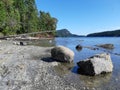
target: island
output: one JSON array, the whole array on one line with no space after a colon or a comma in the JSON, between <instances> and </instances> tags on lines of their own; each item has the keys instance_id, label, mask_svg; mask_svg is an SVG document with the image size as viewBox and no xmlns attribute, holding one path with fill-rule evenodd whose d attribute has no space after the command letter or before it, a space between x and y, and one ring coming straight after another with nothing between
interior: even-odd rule
<instances>
[{"instance_id":1,"label":"island","mask_svg":"<svg viewBox=\"0 0 120 90\"><path fill-rule=\"evenodd\" d=\"M79 35L73 34L67 29L60 29L62 30L57 30L56 33L56 37L84 37L84 35Z\"/></svg>"},{"instance_id":2,"label":"island","mask_svg":"<svg viewBox=\"0 0 120 90\"><path fill-rule=\"evenodd\" d=\"M119 37L120 35L120 28L119 30L107 31L94 33L88 34L87 37Z\"/></svg>"}]
</instances>

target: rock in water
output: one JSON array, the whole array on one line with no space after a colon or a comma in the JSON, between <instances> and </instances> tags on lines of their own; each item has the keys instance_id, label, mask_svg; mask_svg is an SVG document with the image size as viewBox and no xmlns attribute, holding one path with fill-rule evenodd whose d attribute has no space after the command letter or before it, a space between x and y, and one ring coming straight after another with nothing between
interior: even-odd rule
<instances>
[{"instance_id":1,"label":"rock in water","mask_svg":"<svg viewBox=\"0 0 120 90\"><path fill-rule=\"evenodd\" d=\"M97 45L95 46L101 47L107 49L114 49L114 45L112 44L99 44L101 45Z\"/></svg>"},{"instance_id":2,"label":"rock in water","mask_svg":"<svg viewBox=\"0 0 120 90\"><path fill-rule=\"evenodd\" d=\"M82 46L81 45L77 45L76 48L76 50L81 51L82 50Z\"/></svg>"},{"instance_id":3,"label":"rock in water","mask_svg":"<svg viewBox=\"0 0 120 90\"><path fill-rule=\"evenodd\" d=\"M51 51L51 54L52 58L58 61L63 62L72 62L74 58L74 52L68 48L63 46L58 46L54 47Z\"/></svg>"},{"instance_id":4,"label":"rock in water","mask_svg":"<svg viewBox=\"0 0 120 90\"><path fill-rule=\"evenodd\" d=\"M110 54L106 53L101 53L103 54L98 54L87 59L83 61L79 61L77 64L79 66L78 73L80 73L86 75L91 75L92 76L104 73L111 72L113 71L113 65L111 59Z\"/></svg>"}]
</instances>

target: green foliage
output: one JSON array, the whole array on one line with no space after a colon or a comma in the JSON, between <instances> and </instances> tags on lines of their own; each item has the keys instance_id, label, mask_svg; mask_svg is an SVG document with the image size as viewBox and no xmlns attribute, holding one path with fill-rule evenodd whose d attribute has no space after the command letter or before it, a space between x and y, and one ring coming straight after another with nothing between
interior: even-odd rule
<instances>
[{"instance_id":1,"label":"green foliage","mask_svg":"<svg viewBox=\"0 0 120 90\"><path fill-rule=\"evenodd\" d=\"M6 14L5 7L4 3L1 1L0 2L0 31L3 31L4 25L5 27L5 22L4 22L6 18Z\"/></svg>"},{"instance_id":2,"label":"green foliage","mask_svg":"<svg viewBox=\"0 0 120 90\"><path fill-rule=\"evenodd\" d=\"M15 34L17 29L19 29L20 25L18 24L19 20L20 16L19 18L19 13L18 12L13 6L14 1L12 0L1 0L0 3L0 14L1 12L0 17L0 28L1 30L0 31L5 35L11 34Z\"/></svg>"},{"instance_id":3,"label":"green foliage","mask_svg":"<svg viewBox=\"0 0 120 90\"><path fill-rule=\"evenodd\" d=\"M57 22L57 19L53 17L50 17L52 16L48 13L46 13L42 11L40 11L39 24L40 28L38 29L43 31L48 30L52 30L53 31L53 35L55 35L56 26Z\"/></svg>"},{"instance_id":4,"label":"green foliage","mask_svg":"<svg viewBox=\"0 0 120 90\"><path fill-rule=\"evenodd\" d=\"M19 12L20 16L20 22L21 28L17 31L18 35L20 33L25 33L34 32L38 30L38 16L37 18L38 15L34 0L18 0L20 1L15 0L14 4L15 6L15 8L17 8Z\"/></svg>"},{"instance_id":5,"label":"green foliage","mask_svg":"<svg viewBox=\"0 0 120 90\"><path fill-rule=\"evenodd\" d=\"M33 32L53 30L53 34L54 34L56 29L57 19L52 17L51 16L49 13L41 12L40 10L40 15L38 15L38 11L36 7L35 0L0 0L0 33L4 33L2 34L7 35L15 34L28 33Z\"/></svg>"}]
</instances>

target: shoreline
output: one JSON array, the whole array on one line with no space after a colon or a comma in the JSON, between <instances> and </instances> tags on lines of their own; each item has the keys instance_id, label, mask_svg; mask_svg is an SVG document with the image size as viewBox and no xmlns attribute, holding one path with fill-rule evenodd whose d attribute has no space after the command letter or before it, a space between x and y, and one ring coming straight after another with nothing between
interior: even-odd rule
<instances>
[{"instance_id":1,"label":"shoreline","mask_svg":"<svg viewBox=\"0 0 120 90\"><path fill-rule=\"evenodd\" d=\"M0 43L0 80L0 90L6 90L11 89L11 90L15 89L20 90L77 90L71 82L71 84L66 82L65 80L54 72L54 66L58 65L58 62L47 62L43 60L43 58L50 57L50 51L52 47L42 47L29 45L27 46L23 46L13 45L13 41L9 41L3 40Z\"/></svg>"},{"instance_id":2,"label":"shoreline","mask_svg":"<svg viewBox=\"0 0 120 90\"><path fill-rule=\"evenodd\" d=\"M44 47L33 45L28 45L24 46L20 45L15 45L13 44L14 40L1 40L0 45L0 90L99 90L97 89L104 90L108 89L112 90L120 88L119 87L119 77L114 73L118 73L119 76L119 74L115 69L113 73L111 73L104 75L100 75L93 77L83 75L79 74L76 73L77 67L73 62L73 65L62 63L56 62L51 59L51 53L50 53L53 46L49 47ZM117 69L119 68L114 67Z\"/></svg>"}]
</instances>

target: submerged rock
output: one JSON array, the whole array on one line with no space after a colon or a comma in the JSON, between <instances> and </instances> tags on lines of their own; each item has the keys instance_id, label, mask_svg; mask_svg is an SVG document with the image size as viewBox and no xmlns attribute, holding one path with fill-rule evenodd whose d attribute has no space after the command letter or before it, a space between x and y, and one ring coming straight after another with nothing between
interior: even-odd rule
<instances>
[{"instance_id":1,"label":"submerged rock","mask_svg":"<svg viewBox=\"0 0 120 90\"><path fill-rule=\"evenodd\" d=\"M82 46L81 45L77 45L76 48L76 50L81 51L82 50Z\"/></svg>"},{"instance_id":2,"label":"submerged rock","mask_svg":"<svg viewBox=\"0 0 120 90\"><path fill-rule=\"evenodd\" d=\"M83 47L91 50L99 50L99 48L89 46L85 46Z\"/></svg>"},{"instance_id":3,"label":"submerged rock","mask_svg":"<svg viewBox=\"0 0 120 90\"><path fill-rule=\"evenodd\" d=\"M91 57L83 61L80 61L76 64L81 68L78 69L78 73L86 75L91 75L92 76L104 73L111 72L113 71L113 65L111 59L110 54L106 53L101 53L103 54L98 54Z\"/></svg>"},{"instance_id":4,"label":"submerged rock","mask_svg":"<svg viewBox=\"0 0 120 90\"><path fill-rule=\"evenodd\" d=\"M75 63L59 63L58 65L54 67L56 72L57 72L58 75L63 76L70 73L72 68L73 68L74 64Z\"/></svg>"},{"instance_id":5,"label":"submerged rock","mask_svg":"<svg viewBox=\"0 0 120 90\"><path fill-rule=\"evenodd\" d=\"M72 62L74 58L74 52L68 48L63 46L58 46L54 47L51 51L51 54L52 58L58 61L63 62Z\"/></svg>"},{"instance_id":6,"label":"submerged rock","mask_svg":"<svg viewBox=\"0 0 120 90\"><path fill-rule=\"evenodd\" d=\"M114 49L114 45L112 44L99 44L101 45L97 45L95 46L101 47L107 49Z\"/></svg>"}]
</instances>

